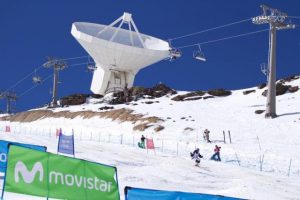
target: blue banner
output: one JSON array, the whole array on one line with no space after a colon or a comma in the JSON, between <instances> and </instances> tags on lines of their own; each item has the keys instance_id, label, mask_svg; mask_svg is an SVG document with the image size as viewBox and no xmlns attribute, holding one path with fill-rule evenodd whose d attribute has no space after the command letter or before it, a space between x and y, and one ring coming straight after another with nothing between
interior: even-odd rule
<instances>
[{"instance_id":1,"label":"blue banner","mask_svg":"<svg viewBox=\"0 0 300 200\"><path fill-rule=\"evenodd\" d=\"M28 148L33 149L40 151L44 151L44 153L47 149L47 147L43 146L41 146L29 144L18 143L9 141L0 140L0 172L5 172L6 170L7 161L7 157L8 149L9 145L15 145Z\"/></svg>"},{"instance_id":2,"label":"blue banner","mask_svg":"<svg viewBox=\"0 0 300 200\"><path fill-rule=\"evenodd\" d=\"M214 195L197 193L190 193L184 192L172 191L154 190L137 188L125 187L125 199L128 200L154 200L152 199L159 200L242 200L239 198L227 197L218 195Z\"/></svg>"},{"instance_id":3,"label":"blue banner","mask_svg":"<svg viewBox=\"0 0 300 200\"><path fill-rule=\"evenodd\" d=\"M59 153L68 154L75 156L74 147L74 134L69 136L65 135L60 132L59 136L58 147L58 151Z\"/></svg>"}]
</instances>

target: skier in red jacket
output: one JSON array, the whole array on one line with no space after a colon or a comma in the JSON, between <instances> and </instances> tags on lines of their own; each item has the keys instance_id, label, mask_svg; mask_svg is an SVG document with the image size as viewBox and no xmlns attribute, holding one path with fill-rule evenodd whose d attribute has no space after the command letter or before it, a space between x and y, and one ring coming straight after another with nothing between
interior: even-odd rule
<instances>
[{"instance_id":1,"label":"skier in red jacket","mask_svg":"<svg viewBox=\"0 0 300 200\"><path fill-rule=\"evenodd\" d=\"M217 161L221 161L220 156L220 150L222 148L216 145L215 146L214 152L216 152L212 155L211 160Z\"/></svg>"}]
</instances>

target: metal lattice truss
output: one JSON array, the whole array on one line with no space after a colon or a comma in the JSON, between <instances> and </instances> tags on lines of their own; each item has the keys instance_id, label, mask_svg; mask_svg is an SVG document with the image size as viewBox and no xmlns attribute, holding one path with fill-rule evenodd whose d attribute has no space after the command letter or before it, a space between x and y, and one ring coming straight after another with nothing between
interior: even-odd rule
<instances>
[{"instance_id":1,"label":"metal lattice truss","mask_svg":"<svg viewBox=\"0 0 300 200\"><path fill-rule=\"evenodd\" d=\"M287 20L288 16L286 13L278 11L277 9L271 8L265 5L261 5L262 11L263 9L263 14L259 16L252 18L252 22L255 24L267 24L271 23L275 26L277 30L286 29L291 29L295 28L295 25L290 23L286 23L286 18Z\"/></svg>"}]
</instances>

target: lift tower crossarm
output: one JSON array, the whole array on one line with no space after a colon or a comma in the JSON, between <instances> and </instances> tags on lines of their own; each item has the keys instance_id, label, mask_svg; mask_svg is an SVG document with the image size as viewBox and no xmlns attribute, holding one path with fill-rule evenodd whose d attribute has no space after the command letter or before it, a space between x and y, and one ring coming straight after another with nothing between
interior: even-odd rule
<instances>
[{"instance_id":1,"label":"lift tower crossarm","mask_svg":"<svg viewBox=\"0 0 300 200\"><path fill-rule=\"evenodd\" d=\"M267 99L266 112L265 117L268 118L274 118L277 116L276 113L276 31L279 30L287 29L291 29L295 28L295 25L290 23L285 23L286 19L288 16L287 14L279 11L277 9L271 8L265 5L261 5L260 7L262 8L263 14L259 16L252 18L252 22L255 24L259 25L264 24L269 24L270 28L269 33L269 57L268 64L269 68L268 81L268 86Z\"/></svg>"}]
</instances>

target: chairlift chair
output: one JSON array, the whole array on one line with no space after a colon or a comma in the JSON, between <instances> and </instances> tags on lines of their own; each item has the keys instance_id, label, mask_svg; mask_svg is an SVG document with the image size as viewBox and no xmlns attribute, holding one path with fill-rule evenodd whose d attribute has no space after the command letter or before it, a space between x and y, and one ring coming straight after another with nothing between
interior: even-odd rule
<instances>
[{"instance_id":1,"label":"chairlift chair","mask_svg":"<svg viewBox=\"0 0 300 200\"><path fill-rule=\"evenodd\" d=\"M200 44L199 46L198 44L199 50L194 51L193 53L193 57L198 60L205 62L206 62L206 59L204 54L201 50Z\"/></svg>"},{"instance_id":2,"label":"chairlift chair","mask_svg":"<svg viewBox=\"0 0 300 200\"><path fill-rule=\"evenodd\" d=\"M41 83L41 77L39 76L33 76L32 80L33 80L34 83L39 84Z\"/></svg>"},{"instance_id":3,"label":"chairlift chair","mask_svg":"<svg viewBox=\"0 0 300 200\"><path fill-rule=\"evenodd\" d=\"M173 48L171 49L170 50L170 60L172 61L176 59L181 57L182 55L182 51L181 53L180 49L177 49Z\"/></svg>"},{"instance_id":4,"label":"chairlift chair","mask_svg":"<svg viewBox=\"0 0 300 200\"><path fill-rule=\"evenodd\" d=\"M93 72L98 68L93 64L88 64L87 67L88 71Z\"/></svg>"},{"instance_id":5,"label":"chairlift chair","mask_svg":"<svg viewBox=\"0 0 300 200\"><path fill-rule=\"evenodd\" d=\"M35 69L34 76L32 78L33 83L40 84L42 82L42 78L41 77L37 75L36 71Z\"/></svg>"}]
</instances>

